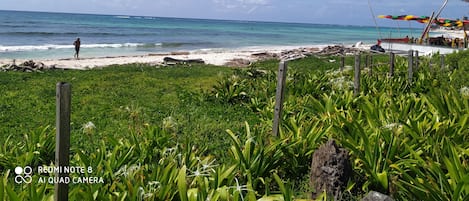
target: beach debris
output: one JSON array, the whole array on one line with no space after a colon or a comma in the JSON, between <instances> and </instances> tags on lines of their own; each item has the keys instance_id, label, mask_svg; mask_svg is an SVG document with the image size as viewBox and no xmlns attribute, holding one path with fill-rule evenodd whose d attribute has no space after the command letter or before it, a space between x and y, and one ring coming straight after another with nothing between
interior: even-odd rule
<instances>
[{"instance_id":1,"label":"beach debris","mask_svg":"<svg viewBox=\"0 0 469 201\"><path fill-rule=\"evenodd\" d=\"M364 45L365 44L361 41L359 41L354 45L351 46L353 47L357 47L358 48Z\"/></svg>"},{"instance_id":2,"label":"beach debris","mask_svg":"<svg viewBox=\"0 0 469 201\"><path fill-rule=\"evenodd\" d=\"M310 56L319 51L319 48L299 48L291 50L283 51L282 51L279 59L284 60L294 60L304 58L308 56Z\"/></svg>"},{"instance_id":3,"label":"beach debris","mask_svg":"<svg viewBox=\"0 0 469 201\"><path fill-rule=\"evenodd\" d=\"M235 58L230 60L226 63L225 62L225 66L234 67L246 67L250 65L251 63L251 61L247 59L239 58Z\"/></svg>"},{"instance_id":4,"label":"beach debris","mask_svg":"<svg viewBox=\"0 0 469 201\"><path fill-rule=\"evenodd\" d=\"M259 53L255 53L251 54L251 57L253 57L257 60L261 60L278 59L279 57L279 55L275 53L265 52L261 52Z\"/></svg>"},{"instance_id":5,"label":"beach debris","mask_svg":"<svg viewBox=\"0 0 469 201\"><path fill-rule=\"evenodd\" d=\"M316 47L312 47L314 48L299 48L288 50L282 51L279 53L261 52L252 54L251 56L255 58L255 60L266 60L271 59L290 60L294 60L304 58L308 56L310 56L320 51L320 49Z\"/></svg>"},{"instance_id":6,"label":"beach debris","mask_svg":"<svg viewBox=\"0 0 469 201\"><path fill-rule=\"evenodd\" d=\"M334 46L329 46L322 48L317 47L305 48L299 48L288 50L283 51L279 53L262 52L258 53L251 54L255 61L273 59L286 60L284 61L301 59L312 55L321 56L332 56L353 55L368 51L361 46L359 47L347 47L339 45L332 45ZM328 62L335 62L333 59Z\"/></svg>"},{"instance_id":7,"label":"beach debris","mask_svg":"<svg viewBox=\"0 0 469 201\"><path fill-rule=\"evenodd\" d=\"M34 62L33 60L29 60L24 62L23 63L18 65L16 64L16 60L13 60L12 64L0 67L0 71L4 72L9 71L29 72L39 72L45 70L47 70L56 69L55 65L51 66L48 66L41 62Z\"/></svg>"},{"instance_id":8,"label":"beach debris","mask_svg":"<svg viewBox=\"0 0 469 201\"><path fill-rule=\"evenodd\" d=\"M175 52L159 53L149 53L148 56L169 56L174 55L172 56L181 55L190 55L190 52L184 51L177 51Z\"/></svg>"},{"instance_id":9,"label":"beach debris","mask_svg":"<svg viewBox=\"0 0 469 201\"><path fill-rule=\"evenodd\" d=\"M184 64L192 64L194 63L203 64L205 63L204 60L200 59L178 59L170 57L164 57L164 59L163 60L166 65Z\"/></svg>"},{"instance_id":10,"label":"beach debris","mask_svg":"<svg viewBox=\"0 0 469 201\"><path fill-rule=\"evenodd\" d=\"M337 56L354 54L358 54L366 51L362 48L358 48L339 46L341 45L336 45L334 46L328 46L322 49L321 51L317 52L317 55L324 56Z\"/></svg>"},{"instance_id":11,"label":"beach debris","mask_svg":"<svg viewBox=\"0 0 469 201\"><path fill-rule=\"evenodd\" d=\"M190 52L183 51L180 51L176 52L171 52L170 55L190 55Z\"/></svg>"},{"instance_id":12,"label":"beach debris","mask_svg":"<svg viewBox=\"0 0 469 201\"><path fill-rule=\"evenodd\" d=\"M295 60L307 57L312 55L329 56L334 55L338 55L343 53L347 53L356 52L359 50L355 48L346 48L342 46L328 46L322 49L318 47L304 48L299 48L288 50L283 51L277 54L278 53L271 53L267 52L255 53L250 56L254 57L256 61L257 60L277 59L284 60Z\"/></svg>"}]
</instances>

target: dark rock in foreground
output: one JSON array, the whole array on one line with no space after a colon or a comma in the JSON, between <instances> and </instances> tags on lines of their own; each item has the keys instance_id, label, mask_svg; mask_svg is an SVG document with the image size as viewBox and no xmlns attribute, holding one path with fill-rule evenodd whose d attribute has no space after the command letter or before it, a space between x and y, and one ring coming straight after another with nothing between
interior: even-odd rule
<instances>
[{"instance_id":1,"label":"dark rock in foreground","mask_svg":"<svg viewBox=\"0 0 469 201\"><path fill-rule=\"evenodd\" d=\"M325 144L320 147L314 152L312 161L311 170L311 176L310 180L312 187L316 191L312 193L312 198L315 199L324 192L326 192L328 196L332 197L336 200L341 200L342 193L345 189L347 185L348 180L352 177L352 171L348 152L344 149L339 147L334 140L330 140Z\"/></svg>"},{"instance_id":2,"label":"dark rock in foreground","mask_svg":"<svg viewBox=\"0 0 469 201\"><path fill-rule=\"evenodd\" d=\"M395 201L392 198L384 194L378 192L372 191L368 193L366 197L365 197L360 201Z\"/></svg>"}]
</instances>

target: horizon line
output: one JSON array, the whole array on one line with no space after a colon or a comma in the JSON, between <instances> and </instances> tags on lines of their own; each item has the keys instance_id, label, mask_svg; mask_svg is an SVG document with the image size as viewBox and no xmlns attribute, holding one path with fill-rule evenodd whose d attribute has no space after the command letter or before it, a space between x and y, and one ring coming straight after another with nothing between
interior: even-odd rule
<instances>
[{"instance_id":1,"label":"horizon line","mask_svg":"<svg viewBox=\"0 0 469 201\"><path fill-rule=\"evenodd\" d=\"M365 27L369 28L371 27L375 28L376 26L372 25L364 25L342 24L319 23L307 22L281 21L256 20L246 20L234 19L212 18L208 18L188 17L166 16L162 16L140 15L118 14L106 13L81 12L52 11L30 10L10 10L0 9L0 11L13 12L24 12L41 13L64 14L88 15L112 16L117 16L140 17L164 18L182 19L195 20L203 20L224 21L239 22L262 23L279 23L292 24L315 25L341 26L346 26ZM378 26L380 28L397 28L392 26Z\"/></svg>"}]
</instances>

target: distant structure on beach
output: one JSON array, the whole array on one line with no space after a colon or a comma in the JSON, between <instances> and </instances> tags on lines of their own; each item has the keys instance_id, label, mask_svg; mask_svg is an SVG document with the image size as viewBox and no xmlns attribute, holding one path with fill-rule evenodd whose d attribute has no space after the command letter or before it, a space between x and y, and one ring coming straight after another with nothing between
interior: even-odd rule
<instances>
[{"instance_id":1,"label":"distant structure on beach","mask_svg":"<svg viewBox=\"0 0 469 201\"><path fill-rule=\"evenodd\" d=\"M397 20L414 21L421 23L425 23L426 25L424 29L420 35L416 37L412 36L408 36L400 38L379 38L377 43L382 43L384 47L391 51L396 50L406 51L411 49L423 52L424 54L428 54L437 52L444 53L450 53L462 49L466 49L468 46L468 37L466 31L469 26L469 21L466 16L461 19L455 19L441 18L439 17L441 12L445 7L448 1L445 0L439 11L437 13L433 12L431 16L400 15L379 15L378 18Z\"/></svg>"}]
</instances>

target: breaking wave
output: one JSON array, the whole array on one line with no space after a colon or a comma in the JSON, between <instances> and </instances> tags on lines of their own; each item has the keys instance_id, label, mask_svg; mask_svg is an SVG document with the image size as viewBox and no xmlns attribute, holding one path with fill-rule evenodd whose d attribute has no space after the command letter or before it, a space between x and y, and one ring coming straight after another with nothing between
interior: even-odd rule
<instances>
[{"instance_id":1,"label":"breaking wave","mask_svg":"<svg viewBox=\"0 0 469 201\"><path fill-rule=\"evenodd\" d=\"M4 46L0 45L0 52L8 52L29 51L43 50L64 49L71 49L75 47L72 45L62 45L50 44L46 44L44 45L31 45L9 46ZM81 45L81 48L122 48L143 47L149 47L147 48L161 46L164 44L160 43L151 44L139 43L124 43L122 44L85 44Z\"/></svg>"},{"instance_id":2,"label":"breaking wave","mask_svg":"<svg viewBox=\"0 0 469 201\"><path fill-rule=\"evenodd\" d=\"M111 44L82 44L80 48L140 48L164 48L162 49L170 48L193 47L205 47L208 45L213 45L213 43L207 42L164 42L162 43L133 43ZM75 47L72 45L67 45L47 44L42 45L26 45L6 46L0 45L0 52L13 52L34 51L48 50L63 49L72 49Z\"/></svg>"}]
</instances>

